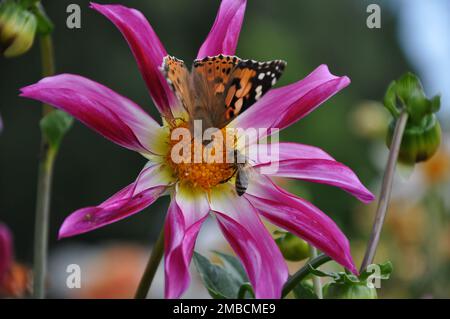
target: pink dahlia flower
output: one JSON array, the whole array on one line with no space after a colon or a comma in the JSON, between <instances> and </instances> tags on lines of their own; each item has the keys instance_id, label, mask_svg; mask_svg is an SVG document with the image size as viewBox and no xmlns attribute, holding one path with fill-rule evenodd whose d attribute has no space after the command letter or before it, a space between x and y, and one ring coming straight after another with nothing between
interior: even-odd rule
<instances>
[{"instance_id":1,"label":"pink dahlia flower","mask_svg":"<svg viewBox=\"0 0 450 319\"><path fill-rule=\"evenodd\" d=\"M93 8L113 22L126 39L134 55L152 98L163 118L162 126L135 103L102 85L78 75L64 74L46 78L21 90L21 96L35 99L65 111L115 143L142 154L148 161L136 180L99 205L80 209L71 214L64 222L59 233L60 238L81 234L120 220L144 209L166 193L172 195L165 224L165 297L178 299L187 288L190 281L189 268L196 239L202 224L210 214L214 215L225 237L243 263L257 298L280 298L282 288L288 277L288 269L280 251L262 222L260 216L306 240L352 272L356 273L347 238L330 218L314 205L283 190L272 182L269 175L300 179L337 186L364 202L370 202L374 197L361 183L352 171L318 148L296 143L278 143L279 155L276 171L262 169L272 163L254 158L252 162L258 173L253 176L244 195L238 196L232 181L219 183L217 179L207 180L209 175L195 170L205 170L215 175L215 168L206 164L188 166L181 169L168 160L172 145L170 137L172 120L184 113L180 102L163 75L160 68L167 53L148 21L139 11L122 6L91 4ZM323 64L304 79L287 86L271 90L248 109L234 119L228 126L236 128L284 128L296 122L350 83L349 78L333 76ZM223 0L212 28L197 55L199 59L220 54L234 55L246 5L246 0ZM254 148L262 147L255 139L249 147ZM195 179L204 187L196 187ZM184 180L189 173L189 181Z\"/></svg>"}]
</instances>

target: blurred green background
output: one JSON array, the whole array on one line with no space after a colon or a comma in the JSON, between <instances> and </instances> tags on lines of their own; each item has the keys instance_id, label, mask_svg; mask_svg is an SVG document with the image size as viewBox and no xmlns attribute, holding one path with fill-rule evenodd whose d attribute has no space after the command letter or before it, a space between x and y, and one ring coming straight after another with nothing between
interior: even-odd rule
<instances>
[{"instance_id":1,"label":"blurred green background","mask_svg":"<svg viewBox=\"0 0 450 319\"><path fill-rule=\"evenodd\" d=\"M315 145L322 148L353 169L364 183L377 195L380 172L371 145L382 144L382 139L370 139L355 133L355 118L352 114L366 100L381 101L388 83L408 70L418 72L417 66L408 62L398 31L398 9L381 1L334 0L285 0L281 1L249 0L237 52L240 57L264 60L281 58L288 61L288 66L278 86L290 83L305 76L320 64L327 64L333 74L350 76L351 85L300 122L282 132L282 139ZM134 153L119 147L77 122L64 140L56 163L51 211L50 250L69 243L95 243L121 239L148 245L155 239L164 219L168 199L161 199L140 214L90 233L61 241L56 239L58 229L65 217L78 208L97 204L133 180L146 161ZM41 79L39 46L35 45L29 53L19 58L7 60L0 57L0 112L6 128L0 138L0 220L10 226L14 233L17 260L31 265L32 255L37 166L40 135L38 127L40 116L40 104L18 97L18 89ZM153 116L158 117L129 48L117 29L104 17L88 8L89 2L79 0L61 1L42 1L56 26L54 36L58 73L75 73L93 79L134 100ZM148 19L164 44L168 52L186 61L192 61L213 22L220 1L200 0L144 0L113 1L97 1L104 4L117 2L139 9ZM359 265L362 255L358 251L368 238L369 227L364 228L355 219L361 218L370 224L374 207L365 208L349 195L331 187L297 182L290 184L291 189L303 194L332 217L348 236L355 251L355 261ZM428 295L450 297L448 278L436 292L433 287L418 283L416 277L403 281L397 274L403 270L395 268L392 280L380 294L389 297L422 297ZM366 25L368 3L379 3L382 9L382 29L369 29ZM78 3L82 11L81 29L68 29L65 25L67 16L66 8L69 3ZM377 150L382 156L388 151L381 146ZM448 273L449 260L442 267ZM448 226L448 211L443 223ZM393 259L394 250L385 257Z\"/></svg>"}]
</instances>

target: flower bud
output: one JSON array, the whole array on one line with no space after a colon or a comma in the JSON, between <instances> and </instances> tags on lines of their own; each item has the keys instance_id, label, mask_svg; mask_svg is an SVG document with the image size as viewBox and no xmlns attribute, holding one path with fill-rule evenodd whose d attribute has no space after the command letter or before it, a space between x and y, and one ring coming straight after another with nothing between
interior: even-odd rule
<instances>
[{"instance_id":1,"label":"flower bud","mask_svg":"<svg viewBox=\"0 0 450 319\"><path fill-rule=\"evenodd\" d=\"M327 284L323 288L323 292L324 298L329 299L377 299L377 293L375 287L369 288L366 284L360 283L351 284L345 283L332 282Z\"/></svg>"},{"instance_id":2,"label":"flower bud","mask_svg":"<svg viewBox=\"0 0 450 319\"><path fill-rule=\"evenodd\" d=\"M23 8L13 1L6 1L0 4L0 50L5 57L15 57L23 54L29 50L33 43L37 26L37 21L35 15Z\"/></svg>"},{"instance_id":3,"label":"flower bud","mask_svg":"<svg viewBox=\"0 0 450 319\"><path fill-rule=\"evenodd\" d=\"M286 233L280 237L276 239L276 242L285 259L291 261L300 261L309 257L309 245L305 241L290 233Z\"/></svg>"},{"instance_id":4,"label":"flower bud","mask_svg":"<svg viewBox=\"0 0 450 319\"><path fill-rule=\"evenodd\" d=\"M388 280L392 272L392 263L388 261L382 264L373 264L368 267L357 276L348 272L327 272L317 269L311 267L311 273L319 277L328 277L333 279L333 281L326 284L323 288L323 294L325 298L330 299L377 299L376 286L377 282L374 284L373 280Z\"/></svg>"},{"instance_id":5,"label":"flower bud","mask_svg":"<svg viewBox=\"0 0 450 319\"><path fill-rule=\"evenodd\" d=\"M420 126L412 125L407 125L404 132L401 144L398 158L400 162L407 164L413 164L419 162L426 161L434 155L438 149L441 141L441 130L440 125L435 115L433 114L424 119L424 123ZM396 122L394 119L390 125L388 131L386 142L389 148L391 144Z\"/></svg>"},{"instance_id":6,"label":"flower bud","mask_svg":"<svg viewBox=\"0 0 450 319\"><path fill-rule=\"evenodd\" d=\"M396 123L401 113L407 112L408 118L402 140L399 155L399 161L410 165L418 162L425 161L433 156L439 147L441 140L441 128L435 113L440 109L440 96L438 95L430 99L426 97L420 80L413 74L407 73L389 85L384 100L384 105L390 112L394 120L390 123L386 141L390 148Z\"/></svg>"}]
</instances>

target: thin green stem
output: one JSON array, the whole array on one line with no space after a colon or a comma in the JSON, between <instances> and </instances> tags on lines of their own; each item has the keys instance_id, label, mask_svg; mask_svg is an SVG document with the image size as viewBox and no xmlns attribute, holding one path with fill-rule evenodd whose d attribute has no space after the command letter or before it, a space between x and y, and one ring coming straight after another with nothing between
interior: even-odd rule
<instances>
[{"instance_id":1,"label":"thin green stem","mask_svg":"<svg viewBox=\"0 0 450 319\"><path fill-rule=\"evenodd\" d=\"M42 72L43 77L47 77L55 74L55 68L54 49L52 36L49 34L40 37L41 58ZM43 114L44 116L51 112L53 109L52 107L46 104L43 104Z\"/></svg>"},{"instance_id":2,"label":"thin green stem","mask_svg":"<svg viewBox=\"0 0 450 319\"><path fill-rule=\"evenodd\" d=\"M322 265L331 260L331 258L324 254L320 254L320 255L312 259L300 269L296 273L290 277L284 286L282 292L282 298L286 297L289 293L291 291L304 279L310 274L311 270L309 266L316 268L320 267Z\"/></svg>"},{"instance_id":3,"label":"thin green stem","mask_svg":"<svg viewBox=\"0 0 450 319\"><path fill-rule=\"evenodd\" d=\"M316 296L317 294L318 299L323 299L322 286L321 278L317 276L313 276L313 286ZM317 257L318 255L317 249L311 245L309 245L309 249L310 259L313 259Z\"/></svg>"},{"instance_id":4,"label":"thin green stem","mask_svg":"<svg viewBox=\"0 0 450 319\"><path fill-rule=\"evenodd\" d=\"M55 150L51 149L46 139L42 134L41 141L41 146L39 163L38 168L37 197L36 203L35 224L34 257L34 269L33 292L34 298L41 299L45 298L45 285L47 265L48 245L48 233L50 213L51 188L54 162L56 154ZM45 35L40 38L41 56L42 72L43 76L48 76L54 74L54 63L53 44L51 35ZM50 106L43 104L43 117L51 111Z\"/></svg>"},{"instance_id":5,"label":"thin green stem","mask_svg":"<svg viewBox=\"0 0 450 319\"><path fill-rule=\"evenodd\" d=\"M164 250L164 227L160 233L158 238L153 248L145 270L135 294L135 299L145 299L147 296L155 275L160 262L163 256Z\"/></svg>"},{"instance_id":6,"label":"thin green stem","mask_svg":"<svg viewBox=\"0 0 450 319\"><path fill-rule=\"evenodd\" d=\"M402 139L408 118L408 114L404 109L397 120L390 148L389 156L383 178L381 190L377 209L370 238L360 270L362 273L373 261L375 256L386 214L390 199L397 160L399 153Z\"/></svg>"}]
</instances>

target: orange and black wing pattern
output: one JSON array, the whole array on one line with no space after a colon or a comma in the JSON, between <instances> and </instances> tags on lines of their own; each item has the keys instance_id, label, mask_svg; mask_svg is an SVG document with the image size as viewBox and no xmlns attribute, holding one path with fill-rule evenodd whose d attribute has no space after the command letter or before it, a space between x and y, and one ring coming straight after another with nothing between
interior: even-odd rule
<instances>
[{"instance_id":1,"label":"orange and black wing pattern","mask_svg":"<svg viewBox=\"0 0 450 319\"><path fill-rule=\"evenodd\" d=\"M195 60L193 64L193 70L194 76L199 76L207 84L207 88L210 92L204 92L214 96L219 97L223 95L229 79L231 74L235 67L241 60L235 56L219 55L217 56L207 57L203 59L199 60Z\"/></svg>"},{"instance_id":2,"label":"orange and black wing pattern","mask_svg":"<svg viewBox=\"0 0 450 319\"><path fill-rule=\"evenodd\" d=\"M191 73L186 67L184 62L174 57L168 56L164 58L162 69L170 85L180 101L192 117L206 119L209 124L221 128L257 101L274 85L284 71L287 62L280 60L261 62L250 60L243 60L235 56L220 55L208 57L194 61Z\"/></svg>"},{"instance_id":3,"label":"orange and black wing pattern","mask_svg":"<svg viewBox=\"0 0 450 319\"><path fill-rule=\"evenodd\" d=\"M228 122L244 111L262 97L276 82L279 79L285 68L287 62L280 60L276 60L265 62L260 62L252 60L241 60L236 66L230 75L226 88L226 94L224 99L226 110L225 117Z\"/></svg>"},{"instance_id":4,"label":"orange and black wing pattern","mask_svg":"<svg viewBox=\"0 0 450 319\"><path fill-rule=\"evenodd\" d=\"M267 92L276 82L279 79L285 68L286 62L280 60L276 60L265 62L260 62L252 60L243 60L235 56L218 55L194 61L193 72L201 77L207 84L208 94L222 100L217 103L208 102L207 104L216 104L214 112L219 114L223 124L227 123L235 117L253 104Z\"/></svg>"},{"instance_id":5,"label":"orange and black wing pattern","mask_svg":"<svg viewBox=\"0 0 450 319\"><path fill-rule=\"evenodd\" d=\"M192 91L190 83L190 72L186 67L183 61L172 56L166 56L163 61L163 64L161 68L162 71L173 91L176 95L178 99L187 110L192 103Z\"/></svg>"}]
</instances>

